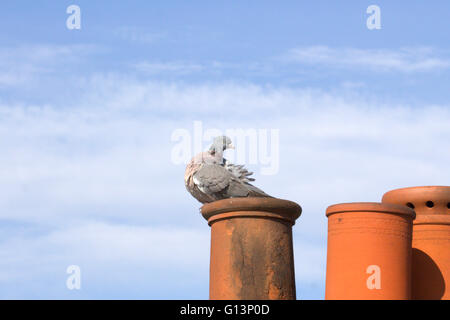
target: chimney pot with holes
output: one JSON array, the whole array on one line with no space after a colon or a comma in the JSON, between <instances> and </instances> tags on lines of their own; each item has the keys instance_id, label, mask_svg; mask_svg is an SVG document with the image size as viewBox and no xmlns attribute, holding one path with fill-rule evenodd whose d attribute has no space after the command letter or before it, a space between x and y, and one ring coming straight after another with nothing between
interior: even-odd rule
<instances>
[{"instance_id":1,"label":"chimney pot with holes","mask_svg":"<svg viewBox=\"0 0 450 320\"><path fill-rule=\"evenodd\" d=\"M398 189L390 191L384 194L382 201L384 203L389 203L406 205L414 209L417 215L413 225L412 256L412 299L430 299L434 300L439 299L450 300L450 294L450 186L426 186L422 187L414 187Z\"/></svg>"}]
</instances>

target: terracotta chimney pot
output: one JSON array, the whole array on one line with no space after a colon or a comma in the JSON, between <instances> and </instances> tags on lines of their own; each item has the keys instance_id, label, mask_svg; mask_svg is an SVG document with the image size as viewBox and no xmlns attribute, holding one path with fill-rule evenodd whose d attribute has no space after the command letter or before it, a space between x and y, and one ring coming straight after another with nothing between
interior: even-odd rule
<instances>
[{"instance_id":1,"label":"terracotta chimney pot","mask_svg":"<svg viewBox=\"0 0 450 320\"><path fill-rule=\"evenodd\" d=\"M211 227L210 295L210 299L216 300L223 299L241 300L256 299L296 299L294 269L292 227L301 213L301 207L294 202L273 198L254 198L234 198L221 200L206 204L201 209L201 213Z\"/></svg>"},{"instance_id":2,"label":"terracotta chimney pot","mask_svg":"<svg viewBox=\"0 0 450 320\"><path fill-rule=\"evenodd\" d=\"M412 299L439 299L450 300L450 254L450 186L426 186L424 187L415 187L399 189L387 192L383 197L382 201L385 203L392 203L406 205L414 209L417 215L413 225L412 256Z\"/></svg>"},{"instance_id":3,"label":"terracotta chimney pot","mask_svg":"<svg viewBox=\"0 0 450 320\"><path fill-rule=\"evenodd\" d=\"M376 203L348 203L329 206L326 212L328 219L328 239L326 285L326 299L353 300L396 299L409 299L411 290L410 286L411 246L412 224L415 214L413 210L405 206Z\"/></svg>"}]
</instances>

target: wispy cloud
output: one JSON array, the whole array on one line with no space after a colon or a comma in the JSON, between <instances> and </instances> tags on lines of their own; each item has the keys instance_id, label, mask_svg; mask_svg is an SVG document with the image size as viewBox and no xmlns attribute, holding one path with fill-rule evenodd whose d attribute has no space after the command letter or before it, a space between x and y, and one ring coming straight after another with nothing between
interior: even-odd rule
<instances>
[{"instance_id":1,"label":"wispy cloud","mask_svg":"<svg viewBox=\"0 0 450 320\"><path fill-rule=\"evenodd\" d=\"M198 230L176 227L138 226L85 221L84 223L52 230L42 230L32 236L28 233L19 232L23 227L15 229L15 236L0 240L0 299L53 299L94 298L99 293L103 298L178 299L189 297L207 299L208 289L209 247L205 244L209 242L209 229ZM71 291L66 288L66 268L70 265L78 265L81 269L81 292Z\"/></svg>"},{"instance_id":2,"label":"wispy cloud","mask_svg":"<svg viewBox=\"0 0 450 320\"><path fill-rule=\"evenodd\" d=\"M314 210L323 210L327 202L370 198L374 200L385 190L395 185L445 184L450 178L445 174L450 150L442 147L450 141L450 106L407 106L376 101L371 98L343 96L318 90L278 88L241 84L197 85L145 82L118 77L96 77L84 84L83 94L69 108L56 105L0 105L0 133L5 139L0 140L3 155L0 164L1 218L50 223L61 223L93 216L108 220L121 218L126 207L127 220L137 222L170 222L173 216L150 214L155 206L171 211L177 206L184 207L189 204L195 216L197 203L188 196L182 183L183 167L171 163L171 133L178 128L192 130L193 120L203 120L205 128L231 129L236 128L251 128L280 129L280 173L275 176L257 177L257 184L272 194L301 201L315 199ZM312 221L308 231L322 234L320 220ZM190 224L190 216L175 210L174 215L184 223ZM322 193L318 198L308 190L315 185L319 186Z\"/></svg>"},{"instance_id":3,"label":"wispy cloud","mask_svg":"<svg viewBox=\"0 0 450 320\"><path fill-rule=\"evenodd\" d=\"M199 203L190 197L183 185L184 166L171 163L171 133L178 128L192 130L193 120L202 120L205 129L261 128L280 129L280 172L273 176L256 176L256 185L275 196L299 202L304 211L294 228L297 280L300 285L316 287L316 293L303 291L301 298L322 298L325 271L326 207L336 202L357 201L379 201L383 192L398 187L418 185L447 184L450 179L448 168L450 149L445 147L450 139L450 105L404 105L356 94L348 97L340 91L304 88L274 87L239 82L197 83L146 81L121 74L97 75L75 81L79 87L61 103L0 103L0 148L2 152L0 163L0 216L2 227L0 241L0 283L2 297L38 297L42 291L49 297L72 297L64 286L66 265L79 263L87 276L80 298L105 297L104 289L107 284L109 297L125 297L124 288L135 297L144 297L148 291L153 298L175 297L162 288L184 287L177 298L203 298L207 289L208 227L198 212ZM147 291L136 292L144 276ZM134 270L154 270L146 274L138 273ZM44 50L41 61L46 61L48 55ZM183 272L177 279L172 272ZM63 50L62 55L71 53Z\"/></svg>"},{"instance_id":4,"label":"wispy cloud","mask_svg":"<svg viewBox=\"0 0 450 320\"><path fill-rule=\"evenodd\" d=\"M98 45L86 44L62 45L55 45L51 44L45 45L28 45L12 47L0 47L0 86L8 86L21 85L39 75L43 75L55 72L60 72L67 69L67 66L71 63L76 63L82 61L86 56L106 50Z\"/></svg>"},{"instance_id":5,"label":"wispy cloud","mask_svg":"<svg viewBox=\"0 0 450 320\"><path fill-rule=\"evenodd\" d=\"M116 35L124 40L137 43L144 44L151 44L165 38L166 34L162 32L149 31L148 29L138 27L134 26L124 26L117 28L114 32Z\"/></svg>"},{"instance_id":6,"label":"wispy cloud","mask_svg":"<svg viewBox=\"0 0 450 320\"><path fill-rule=\"evenodd\" d=\"M436 49L424 47L393 49L370 49L348 48L334 48L326 46L311 46L291 49L283 58L286 61L302 64L343 68L364 68L379 72L393 71L406 72L422 72L450 68L450 57L437 51Z\"/></svg>"},{"instance_id":7,"label":"wispy cloud","mask_svg":"<svg viewBox=\"0 0 450 320\"><path fill-rule=\"evenodd\" d=\"M131 65L138 72L147 75L175 75L177 76L201 74L206 75L219 74L225 71L234 71L240 68L242 70L246 70L246 66L216 61L202 62L203 63L184 61L168 61L164 62L156 61L142 61Z\"/></svg>"},{"instance_id":8,"label":"wispy cloud","mask_svg":"<svg viewBox=\"0 0 450 320\"><path fill-rule=\"evenodd\" d=\"M200 64L191 63L173 62L141 62L134 65L135 69L140 72L148 74L165 74L169 73L178 75L189 74L205 70L205 66Z\"/></svg>"}]
</instances>

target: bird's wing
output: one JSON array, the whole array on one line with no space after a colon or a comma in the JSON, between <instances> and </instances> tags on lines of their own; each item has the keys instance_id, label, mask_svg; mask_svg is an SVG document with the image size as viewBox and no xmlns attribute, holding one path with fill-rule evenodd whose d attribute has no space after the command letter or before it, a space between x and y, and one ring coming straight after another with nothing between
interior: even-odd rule
<instances>
[{"instance_id":1,"label":"bird's wing","mask_svg":"<svg viewBox=\"0 0 450 320\"><path fill-rule=\"evenodd\" d=\"M230 197L243 197L248 196L249 192L248 188L224 167L220 165L211 165L203 164L193 177L193 180L198 189L207 194L212 195L219 199Z\"/></svg>"},{"instance_id":2,"label":"bird's wing","mask_svg":"<svg viewBox=\"0 0 450 320\"><path fill-rule=\"evenodd\" d=\"M198 171L194 174L193 179L196 186L203 192L209 194L217 193L223 190L228 187L232 177L230 173L220 165L208 164L203 164Z\"/></svg>"},{"instance_id":3,"label":"bird's wing","mask_svg":"<svg viewBox=\"0 0 450 320\"><path fill-rule=\"evenodd\" d=\"M255 179L250 177L253 173L254 172L250 172L242 165L237 165L233 164L227 160L225 158L224 161L224 166L230 173L241 181L247 183L245 182L255 181Z\"/></svg>"},{"instance_id":4,"label":"bird's wing","mask_svg":"<svg viewBox=\"0 0 450 320\"><path fill-rule=\"evenodd\" d=\"M261 197L271 197L260 189L249 183L254 180L256 179L249 177L254 173L249 171L242 165L237 165L233 164L224 158L224 167L235 177L243 184L247 191L248 196Z\"/></svg>"}]
</instances>

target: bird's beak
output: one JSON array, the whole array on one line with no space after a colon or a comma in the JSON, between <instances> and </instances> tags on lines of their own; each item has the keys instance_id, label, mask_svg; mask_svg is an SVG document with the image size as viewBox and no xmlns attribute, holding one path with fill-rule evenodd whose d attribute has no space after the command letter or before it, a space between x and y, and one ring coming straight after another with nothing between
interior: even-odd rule
<instances>
[{"instance_id":1,"label":"bird's beak","mask_svg":"<svg viewBox=\"0 0 450 320\"><path fill-rule=\"evenodd\" d=\"M228 149L235 149L235 146L233 144L229 144L228 147Z\"/></svg>"}]
</instances>

